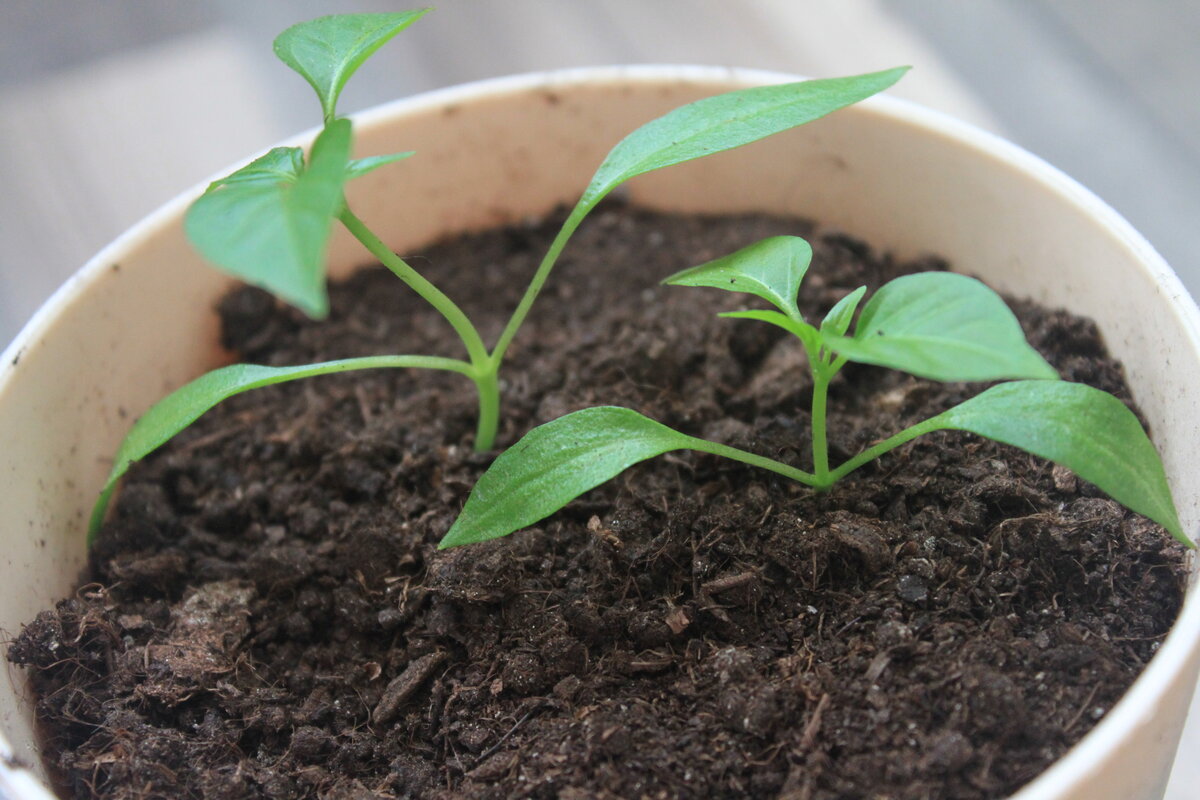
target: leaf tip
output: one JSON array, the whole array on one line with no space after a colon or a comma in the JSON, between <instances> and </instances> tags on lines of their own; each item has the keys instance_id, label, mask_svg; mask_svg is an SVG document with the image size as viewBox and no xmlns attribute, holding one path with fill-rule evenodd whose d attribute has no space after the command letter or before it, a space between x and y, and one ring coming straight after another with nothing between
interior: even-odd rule
<instances>
[{"instance_id":1,"label":"leaf tip","mask_svg":"<svg viewBox=\"0 0 1200 800\"><path fill-rule=\"evenodd\" d=\"M471 543L463 538L460 524L461 520L461 515L452 525L450 529L442 538L437 545L437 551L443 551Z\"/></svg>"},{"instance_id":2,"label":"leaf tip","mask_svg":"<svg viewBox=\"0 0 1200 800\"><path fill-rule=\"evenodd\" d=\"M328 296L323 287L317 295L305 299L297 303L298 307L308 316L312 319L318 321L322 321L328 318L330 311Z\"/></svg>"}]
</instances>

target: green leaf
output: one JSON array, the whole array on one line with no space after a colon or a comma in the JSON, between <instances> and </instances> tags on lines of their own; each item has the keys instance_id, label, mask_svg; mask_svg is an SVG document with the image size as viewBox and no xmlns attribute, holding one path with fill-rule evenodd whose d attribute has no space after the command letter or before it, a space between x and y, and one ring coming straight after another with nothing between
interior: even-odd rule
<instances>
[{"instance_id":1,"label":"green leaf","mask_svg":"<svg viewBox=\"0 0 1200 800\"><path fill-rule=\"evenodd\" d=\"M817 348L820 342L818 332L809 324L792 318L782 313L771 310L744 310L746 311L722 312L717 315L722 318L755 320L775 325L798 337L812 353Z\"/></svg>"},{"instance_id":2,"label":"green leaf","mask_svg":"<svg viewBox=\"0 0 1200 800\"><path fill-rule=\"evenodd\" d=\"M853 338L829 335L822 337L825 346L853 361L893 368L926 378L944 381L983 381L1018 378L1057 379L1055 370L1028 344L1016 318L996 293L976 279L952 273L929 272L899 277L880 288L863 309Z\"/></svg>"},{"instance_id":3,"label":"green leaf","mask_svg":"<svg viewBox=\"0 0 1200 800\"><path fill-rule=\"evenodd\" d=\"M865 293L867 286L861 286L843 298L830 309L820 325L820 331L822 335L843 336L848 329L853 318L853 314Z\"/></svg>"},{"instance_id":4,"label":"green leaf","mask_svg":"<svg viewBox=\"0 0 1200 800\"><path fill-rule=\"evenodd\" d=\"M380 167L406 159L414 154L414 150L393 154L374 156L358 159L351 159L347 166L346 181L351 180L365 175Z\"/></svg>"},{"instance_id":5,"label":"green leaf","mask_svg":"<svg viewBox=\"0 0 1200 800\"><path fill-rule=\"evenodd\" d=\"M439 545L439 550L502 537L547 517L583 493L611 479L634 464L669 451L688 448L695 440L629 409L617 407L594 407L571 413L533 429L495 460L473 489L461 513Z\"/></svg>"},{"instance_id":6,"label":"green leaf","mask_svg":"<svg viewBox=\"0 0 1200 800\"><path fill-rule=\"evenodd\" d=\"M291 170L299 157L281 147L213 185L190 208L185 219L186 234L202 255L220 268L248 282L263 287L318 319L329 313L325 285L325 256L333 220L343 205L342 193L351 138L350 122L340 119L323 130L313 145L308 167L296 176Z\"/></svg>"},{"instance_id":7,"label":"green leaf","mask_svg":"<svg viewBox=\"0 0 1200 800\"><path fill-rule=\"evenodd\" d=\"M777 236L764 239L721 258L679 272L665 279L662 283L671 285L708 287L752 294L770 302L787 315L801 318L796 303L800 286L812 260L812 248L803 238L791 236Z\"/></svg>"},{"instance_id":8,"label":"green leaf","mask_svg":"<svg viewBox=\"0 0 1200 800\"><path fill-rule=\"evenodd\" d=\"M282 32L274 41L274 51L277 57L307 80L318 94L327 124L335 118L337 100L346 82L365 60L395 35L406 28L431 9L404 12L332 15L296 24Z\"/></svg>"},{"instance_id":9,"label":"green leaf","mask_svg":"<svg viewBox=\"0 0 1200 800\"><path fill-rule=\"evenodd\" d=\"M304 153L299 147L276 147L264 155L226 177L213 182L206 190L210 192L220 187L247 183L252 184L272 184L280 182L290 183L296 181L304 169Z\"/></svg>"},{"instance_id":10,"label":"green leaf","mask_svg":"<svg viewBox=\"0 0 1200 800\"><path fill-rule=\"evenodd\" d=\"M916 427L965 430L1007 444L1067 467L1123 505L1163 526L1180 542L1192 546L1179 521L1159 455L1133 413L1120 400L1107 393L1080 383L1033 380L999 384Z\"/></svg>"},{"instance_id":11,"label":"green leaf","mask_svg":"<svg viewBox=\"0 0 1200 800\"><path fill-rule=\"evenodd\" d=\"M352 358L291 367L274 367L244 364L232 365L212 371L186 384L159 401L138 419L124 439L114 457L114 464L92 513L89 537L94 537L104 517L111 494L117 482L135 462L140 460L176 435L218 403L236 394L274 384L316 376L370 368L424 368L454 371L470 376L470 365L459 360L428 356L397 355Z\"/></svg>"},{"instance_id":12,"label":"green leaf","mask_svg":"<svg viewBox=\"0 0 1200 800\"><path fill-rule=\"evenodd\" d=\"M884 71L856 76L750 88L703 99L681 107L638 128L617 144L601 165L581 198L580 205L591 207L618 185L637 175L744 145L811 121L860 101L893 85L910 68L898 67Z\"/></svg>"}]
</instances>

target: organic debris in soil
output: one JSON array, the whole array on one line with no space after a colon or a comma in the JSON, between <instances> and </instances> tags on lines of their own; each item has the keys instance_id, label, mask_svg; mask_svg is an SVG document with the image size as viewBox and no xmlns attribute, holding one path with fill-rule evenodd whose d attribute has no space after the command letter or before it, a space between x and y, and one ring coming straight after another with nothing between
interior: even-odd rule
<instances>
[{"instance_id":1,"label":"organic debris in soil","mask_svg":"<svg viewBox=\"0 0 1200 800\"><path fill-rule=\"evenodd\" d=\"M1154 652L1182 603L1182 552L1163 532L1047 462L966 433L934 433L858 471L825 495L733 462L683 453L646 463L532 529L496 542L439 553L434 550L490 456L472 454L474 390L457 375L371 370L261 390L229 400L132 472L93 556L92 584L27 625L7 656L31 667L50 758L70 796L125 798L603 797L974 798L1005 796L1041 771L1106 714ZM675 218L611 205L580 232L512 350L505 370L504 445L536 424L593 404L624 404L680 429L804 466L808 457L808 380L799 346L770 326L715 318L744 298L656 284L663 277L771 234L813 234L806 223L769 217ZM255 289L238 290L223 301L224 343L250 362L277 364L393 352L456 354L448 326L390 275L374 268L334 287L332 319L313 324ZM494 339L557 225L530 222L433 246L419 263ZM980 386L934 384L888 370L848 365L830 389L833 461L968 397ZM1129 397L1091 322L1018 302L1015 308L1033 343L1063 375ZM822 235L800 299L807 317L819 319L843 294L937 262L898 264L843 236Z\"/></svg>"}]
</instances>

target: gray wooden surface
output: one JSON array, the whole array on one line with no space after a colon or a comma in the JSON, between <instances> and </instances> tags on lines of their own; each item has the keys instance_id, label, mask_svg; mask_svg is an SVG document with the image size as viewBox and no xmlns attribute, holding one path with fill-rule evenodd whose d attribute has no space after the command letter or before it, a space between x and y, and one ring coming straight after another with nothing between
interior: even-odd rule
<instances>
[{"instance_id":1,"label":"gray wooden surface","mask_svg":"<svg viewBox=\"0 0 1200 800\"><path fill-rule=\"evenodd\" d=\"M1004 134L1081 180L1129 218L1165 255L1194 293L1200 290L1200 257L1190 243L1194 220L1200 219L1200 110L1192 83L1200 70L1200 5L1192 0L970 0L743 0L448 0L365 68L344 93L342 108L357 109L422 90L501 74L579 65L648 62L727 64L822 76L866 71L902 63L917 65L895 92ZM174 194L231 163L317 121L309 88L271 58L269 41L294 20L340 11L396 10L383 0L0 0L0 346L7 343L41 302L98 248ZM1200 799L1200 700L1196 701L1167 798L1173 800Z\"/></svg>"}]
</instances>

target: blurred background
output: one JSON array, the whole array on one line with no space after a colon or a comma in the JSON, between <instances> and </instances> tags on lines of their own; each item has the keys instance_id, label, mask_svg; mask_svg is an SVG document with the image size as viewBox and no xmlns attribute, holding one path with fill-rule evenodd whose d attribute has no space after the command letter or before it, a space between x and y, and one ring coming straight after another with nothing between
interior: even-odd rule
<instances>
[{"instance_id":1,"label":"blurred background","mask_svg":"<svg viewBox=\"0 0 1200 800\"><path fill-rule=\"evenodd\" d=\"M735 65L825 77L911 64L916 68L893 91L1005 136L1068 172L1125 215L1170 262L1194 295L1200 292L1200 255L1191 245L1191 228L1200 218L1200 111L1194 84L1200 68L1200 4L1193 0L826 0L439 0L437 10L378 54L350 83L339 106L348 112L417 92L490 76L571 66L651 62ZM323 14L352 11L395 11L407 5L379 0L0 0L0 349L8 343L46 297L105 243L171 197L229 164L319 122L318 106L307 85L273 58L269 42L289 23ZM1200 779L1200 722L1194 709L1190 733L1168 798L1193 798Z\"/></svg>"},{"instance_id":2,"label":"blurred background","mask_svg":"<svg viewBox=\"0 0 1200 800\"><path fill-rule=\"evenodd\" d=\"M492 76L568 66L654 62L735 65L824 77L908 64L916 67L893 91L1002 134L1068 172L1124 214L1165 256L1195 295L1200 289L1200 257L1191 246L1191 227L1200 217L1200 104L1195 102L1194 79L1200 72L1200 4L1193 0L970 0L442 0L436 10L382 51L351 81L339 107L354 110L424 90ZM270 42L281 29L301 19L342 11L384 11L407 7L391 0L0 0L0 346L6 345L45 298L105 243L172 196L230 164L319 121L310 87L272 57Z\"/></svg>"}]
</instances>

